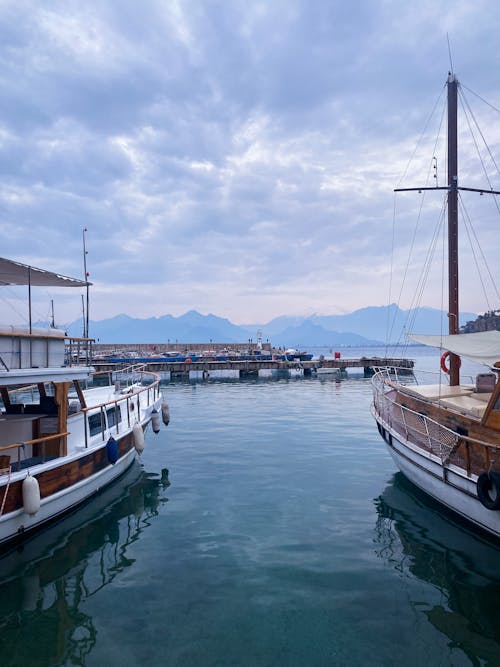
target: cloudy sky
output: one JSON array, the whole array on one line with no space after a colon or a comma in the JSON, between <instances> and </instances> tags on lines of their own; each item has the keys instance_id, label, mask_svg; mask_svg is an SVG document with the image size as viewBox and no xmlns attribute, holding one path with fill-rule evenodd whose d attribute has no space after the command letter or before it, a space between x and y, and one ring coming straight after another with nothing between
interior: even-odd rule
<instances>
[{"instance_id":1,"label":"cloudy sky","mask_svg":"<svg viewBox=\"0 0 500 667\"><path fill-rule=\"evenodd\" d=\"M64 0L58 1L0 0L0 256L78 277L83 276L82 237L86 226L87 266L92 283L91 318L102 319L124 312L137 317L184 313L191 309L226 317L236 323L262 323L280 315L336 314L399 300L401 307L411 307L416 286L423 305L442 306L441 273L432 263L424 292L420 266L440 217L442 194L425 195L429 219L418 218L423 196L392 194L403 176L405 185L424 185L435 155L439 185L446 182L444 148L436 133L441 122L446 78L450 66L447 33L450 39L453 66L476 118L485 123L484 137L500 161L500 5L496 1L308 0ZM491 196L473 221L474 194L464 205L471 220L462 250L462 310L478 312L500 305L490 279L499 274L500 252L499 215ZM80 315L81 297L37 289L37 316L46 317L53 297L59 320L72 321ZM16 288L5 288L0 295L1 321L11 321L22 312ZM483 165L472 165L474 142L468 140L460 158L470 185L478 185ZM471 279L474 262L490 266L482 283ZM500 190L500 180L488 164L492 187ZM438 231L434 257L441 257L441 235ZM405 170L417 144L419 151L405 176ZM482 244L472 252L467 238ZM429 137L418 143L427 125Z\"/></svg>"}]
</instances>

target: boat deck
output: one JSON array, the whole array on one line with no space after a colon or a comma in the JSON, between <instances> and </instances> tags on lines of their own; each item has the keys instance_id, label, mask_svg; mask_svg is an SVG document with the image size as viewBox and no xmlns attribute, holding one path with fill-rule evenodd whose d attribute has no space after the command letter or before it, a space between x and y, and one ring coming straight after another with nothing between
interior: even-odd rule
<instances>
[{"instance_id":1,"label":"boat deck","mask_svg":"<svg viewBox=\"0 0 500 667\"><path fill-rule=\"evenodd\" d=\"M439 384L430 384L428 385L417 385L404 388L404 392L417 398L424 399L476 419L482 419L492 393L490 392L476 392L473 385L469 385L451 386Z\"/></svg>"}]
</instances>

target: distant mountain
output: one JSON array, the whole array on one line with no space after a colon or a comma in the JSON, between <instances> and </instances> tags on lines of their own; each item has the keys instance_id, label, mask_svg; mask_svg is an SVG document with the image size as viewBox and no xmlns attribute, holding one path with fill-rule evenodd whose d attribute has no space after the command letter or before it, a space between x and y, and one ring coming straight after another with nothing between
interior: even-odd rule
<instances>
[{"instance_id":1,"label":"distant mountain","mask_svg":"<svg viewBox=\"0 0 500 667\"><path fill-rule=\"evenodd\" d=\"M354 311L350 314L325 316L313 315L307 318L285 317L275 318L266 325L258 325L268 334L272 336L281 335L307 321L318 325L331 332L355 334L380 341L387 341L395 342L402 336L402 332L438 333L442 330L446 331L448 326L446 315L438 310L424 307L413 311L399 309L394 303L389 306L368 307ZM466 321L476 315L468 313L461 313L461 323ZM245 325L249 331L251 325Z\"/></svg>"},{"instance_id":2,"label":"distant mountain","mask_svg":"<svg viewBox=\"0 0 500 667\"><path fill-rule=\"evenodd\" d=\"M318 347L351 346L358 346L375 345L380 344L381 341L366 338L357 334L351 333L341 333L328 330L314 323L310 320L307 320L298 326L294 327L289 327L281 333L277 333L272 336L272 344L278 347L289 347L302 348L312 346Z\"/></svg>"},{"instance_id":3,"label":"distant mountain","mask_svg":"<svg viewBox=\"0 0 500 667\"><path fill-rule=\"evenodd\" d=\"M168 315L144 319L133 318L127 315L122 314L109 319L89 322L90 336L103 343L161 343L174 342L197 343L213 341L241 343L248 342L249 335L239 327L228 320L211 314L206 316L194 311L190 311L179 317ZM67 326L68 333L77 336L81 336L82 325L80 319Z\"/></svg>"},{"instance_id":4,"label":"distant mountain","mask_svg":"<svg viewBox=\"0 0 500 667\"><path fill-rule=\"evenodd\" d=\"M405 332L438 334L448 328L446 315L438 310L424 307L414 311L405 311L392 304L390 306L368 307L343 315L299 317L280 316L265 324L246 325L238 326L225 319L212 314L203 315L193 310L177 317L167 314L160 317L141 319L122 314L109 319L90 322L90 336L104 343L157 343L178 342L187 344L216 342L245 343L251 338L255 343L258 329L262 331L264 341L269 340L273 345L288 347L370 345L388 342L403 342ZM68 334L81 337L83 323L79 320L67 326ZM460 324L476 319L476 313L461 313Z\"/></svg>"}]
</instances>

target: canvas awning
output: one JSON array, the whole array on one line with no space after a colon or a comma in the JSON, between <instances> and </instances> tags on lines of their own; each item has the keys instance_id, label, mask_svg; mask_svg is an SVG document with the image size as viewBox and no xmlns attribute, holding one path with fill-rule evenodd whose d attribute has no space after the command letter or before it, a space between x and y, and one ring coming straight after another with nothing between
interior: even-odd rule
<instances>
[{"instance_id":1,"label":"canvas awning","mask_svg":"<svg viewBox=\"0 0 500 667\"><path fill-rule=\"evenodd\" d=\"M56 273L23 264L10 260L4 258L0 258L0 285L24 285L39 286L62 287L84 287L91 284L83 280L72 278Z\"/></svg>"},{"instance_id":2,"label":"canvas awning","mask_svg":"<svg viewBox=\"0 0 500 667\"><path fill-rule=\"evenodd\" d=\"M446 350L492 368L496 363L500 363L500 331L487 331L475 333L452 335L434 335L408 334L411 339L428 346Z\"/></svg>"}]
</instances>

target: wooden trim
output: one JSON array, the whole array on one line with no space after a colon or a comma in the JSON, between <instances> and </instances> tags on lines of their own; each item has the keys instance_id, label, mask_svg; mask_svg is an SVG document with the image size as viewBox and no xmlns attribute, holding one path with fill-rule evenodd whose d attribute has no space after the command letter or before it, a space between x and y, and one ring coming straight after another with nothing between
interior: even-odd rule
<instances>
[{"instance_id":1,"label":"wooden trim","mask_svg":"<svg viewBox=\"0 0 500 667\"><path fill-rule=\"evenodd\" d=\"M107 456L106 444L101 447L78 459L35 474L40 487L41 498L46 498L60 491L70 488L74 485L90 477L110 465ZM17 480L10 484L4 509L4 514L23 508L22 493L22 480ZM118 440L119 453L120 459L134 447L133 432L129 433ZM6 484L0 486L0 499L6 491Z\"/></svg>"},{"instance_id":2,"label":"wooden trim","mask_svg":"<svg viewBox=\"0 0 500 667\"><path fill-rule=\"evenodd\" d=\"M6 387L1 387L0 390L0 394L5 407L7 408L11 406L11 403L9 393Z\"/></svg>"},{"instance_id":3,"label":"wooden trim","mask_svg":"<svg viewBox=\"0 0 500 667\"><path fill-rule=\"evenodd\" d=\"M485 411L481 423L482 425L487 426L498 429L500 428L500 416L495 413L492 414L493 408L500 396L500 379L498 379L495 388Z\"/></svg>"},{"instance_id":4,"label":"wooden trim","mask_svg":"<svg viewBox=\"0 0 500 667\"><path fill-rule=\"evenodd\" d=\"M64 382L55 384L55 399L58 406L58 431L62 433L62 432L67 430L68 404L68 397L70 382ZM59 444L59 455L64 457L67 453L67 437L62 435Z\"/></svg>"},{"instance_id":5,"label":"wooden trim","mask_svg":"<svg viewBox=\"0 0 500 667\"><path fill-rule=\"evenodd\" d=\"M75 380L74 379L73 384L77 393L80 403L82 409L83 409L87 408L86 403L82 388L79 380Z\"/></svg>"}]
</instances>

